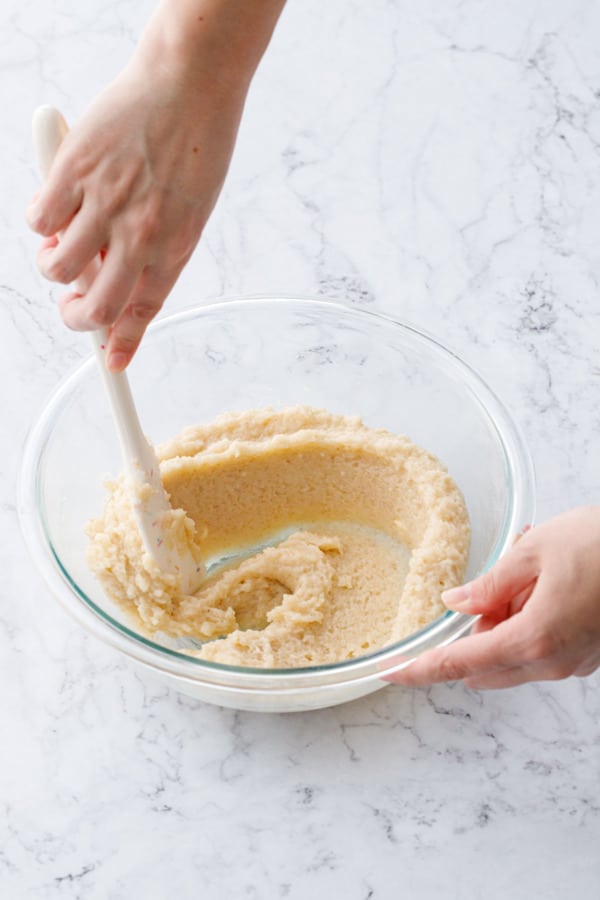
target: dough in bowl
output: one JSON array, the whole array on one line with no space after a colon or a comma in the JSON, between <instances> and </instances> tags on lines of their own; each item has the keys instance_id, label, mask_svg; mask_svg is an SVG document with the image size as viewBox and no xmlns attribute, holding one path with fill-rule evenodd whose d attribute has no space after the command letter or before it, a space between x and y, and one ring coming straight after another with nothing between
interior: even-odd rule
<instances>
[{"instance_id":1,"label":"dough in bowl","mask_svg":"<svg viewBox=\"0 0 600 900\"><path fill-rule=\"evenodd\" d=\"M359 419L301 406L280 410L264 409L222 415L209 424L190 427L158 449L162 478L173 508L164 524L168 540L188 546L207 566L207 580L193 596L182 593L175 577L162 573L144 549L131 509L129 492L123 476L109 484L104 516L88 523L88 561L110 597L129 614L138 630L150 637L187 638L180 650L206 660L243 667L294 668L334 663L365 655L413 633L445 612L440 592L463 581L471 539L468 517L462 494L440 461L405 437L365 426Z\"/></svg>"}]
</instances>

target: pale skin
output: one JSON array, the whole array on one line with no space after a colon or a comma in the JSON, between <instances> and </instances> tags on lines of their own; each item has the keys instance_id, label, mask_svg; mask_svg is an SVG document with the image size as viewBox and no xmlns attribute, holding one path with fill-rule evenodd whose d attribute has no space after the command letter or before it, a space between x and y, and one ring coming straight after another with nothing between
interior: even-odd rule
<instances>
[{"instance_id":1,"label":"pale skin","mask_svg":"<svg viewBox=\"0 0 600 900\"><path fill-rule=\"evenodd\" d=\"M45 237L38 255L38 267L49 280L70 285L98 253L104 258L101 270L85 296L71 290L58 299L63 320L71 329L83 331L110 326L106 357L108 368L117 372L127 367L150 321L158 312L195 247L220 192L231 157L248 87L285 0L163 0L149 23L129 64L110 86L101 93L63 141L44 186L27 210L28 225Z\"/></svg>"},{"instance_id":2,"label":"pale skin","mask_svg":"<svg viewBox=\"0 0 600 900\"><path fill-rule=\"evenodd\" d=\"M482 689L511 687L530 681L553 680L592 674L600 665L600 506L574 509L526 532L491 570L471 583L444 593L443 600L450 609L480 616L469 636L451 645L426 652L408 667L389 679L402 684L416 686L439 682L463 680L468 687Z\"/></svg>"},{"instance_id":3,"label":"pale skin","mask_svg":"<svg viewBox=\"0 0 600 900\"><path fill-rule=\"evenodd\" d=\"M53 281L71 285L98 253L103 259L101 270L85 295L70 290L58 300L63 320L72 329L84 331L108 325L107 366L121 372L131 360L150 321L160 309L197 244L218 197L228 168L247 92L255 70L267 46L285 0L162 0L143 34L131 61L113 83L101 93L63 141L44 187L28 207L27 220L32 229L44 237L37 259L42 274ZM466 586L444 594L447 607L480 616L469 636L449 646L429 651L390 679L409 686L462 679L467 686L480 689L511 687L525 682L588 675L600 667L600 506L575 509L528 531L488 573Z\"/></svg>"}]
</instances>

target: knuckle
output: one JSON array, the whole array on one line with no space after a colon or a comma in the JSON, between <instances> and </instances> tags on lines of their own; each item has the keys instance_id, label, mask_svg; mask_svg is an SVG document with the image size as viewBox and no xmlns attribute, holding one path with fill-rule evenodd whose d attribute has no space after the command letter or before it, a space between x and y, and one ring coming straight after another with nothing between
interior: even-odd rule
<instances>
[{"instance_id":1,"label":"knuckle","mask_svg":"<svg viewBox=\"0 0 600 900\"><path fill-rule=\"evenodd\" d=\"M133 352L139 344L139 337L135 337L130 335L118 335L113 338L113 348L115 352L124 353L128 354Z\"/></svg>"},{"instance_id":2,"label":"knuckle","mask_svg":"<svg viewBox=\"0 0 600 900\"><path fill-rule=\"evenodd\" d=\"M537 545L532 543L533 539L528 536L534 533L528 530L523 538L514 548L513 552L514 558L522 569L533 573L539 571L539 554Z\"/></svg>"},{"instance_id":3,"label":"knuckle","mask_svg":"<svg viewBox=\"0 0 600 900\"><path fill-rule=\"evenodd\" d=\"M496 575L493 569L490 569L479 581L474 590L477 591L478 595L477 599L485 602L495 595L497 583Z\"/></svg>"},{"instance_id":4,"label":"knuckle","mask_svg":"<svg viewBox=\"0 0 600 900\"><path fill-rule=\"evenodd\" d=\"M69 302L63 302L59 301L60 313L64 324L70 329L77 332L89 330L85 322L81 316L81 311L77 308L78 304Z\"/></svg>"},{"instance_id":5,"label":"knuckle","mask_svg":"<svg viewBox=\"0 0 600 900\"><path fill-rule=\"evenodd\" d=\"M43 212L39 211L34 213L28 212L26 217L29 227L35 232L48 237L47 230L47 220Z\"/></svg>"},{"instance_id":6,"label":"knuckle","mask_svg":"<svg viewBox=\"0 0 600 900\"><path fill-rule=\"evenodd\" d=\"M132 303L130 307L130 314L133 319L139 322L148 322L156 315L160 308L160 305L140 300Z\"/></svg>"},{"instance_id":7,"label":"knuckle","mask_svg":"<svg viewBox=\"0 0 600 900\"><path fill-rule=\"evenodd\" d=\"M63 323L66 327L72 331L79 332L84 330L80 324L74 321L70 318L69 314L63 311L61 315Z\"/></svg>"},{"instance_id":8,"label":"knuckle","mask_svg":"<svg viewBox=\"0 0 600 900\"><path fill-rule=\"evenodd\" d=\"M152 246L159 240L162 230L162 218L159 208L149 203L143 210L137 209L128 217L127 226L127 242L129 249L129 253L135 257L146 256L148 247Z\"/></svg>"},{"instance_id":9,"label":"knuckle","mask_svg":"<svg viewBox=\"0 0 600 900\"><path fill-rule=\"evenodd\" d=\"M191 255L201 235L191 235L184 231L174 235L166 249L166 254L164 258L165 267L169 270L177 271L184 265Z\"/></svg>"},{"instance_id":10,"label":"knuckle","mask_svg":"<svg viewBox=\"0 0 600 900\"><path fill-rule=\"evenodd\" d=\"M48 217L44 215L39 224L35 229L37 233L44 237L52 237L56 232L55 222Z\"/></svg>"},{"instance_id":11,"label":"knuckle","mask_svg":"<svg viewBox=\"0 0 600 900\"><path fill-rule=\"evenodd\" d=\"M90 311L88 318L91 325L97 327L105 327L111 325L115 320L115 316L113 310L108 306L98 306Z\"/></svg>"},{"instance_id":12,"label":"knuckle","mask_svg":"<svg viewBox=\"0 0 600 900\"><path fill-rule=\"evenodd\" d=\"M157 210L147 209L144 213L139 223L138 228L140 239L145 245L151 243L160 235L161 229L161 218Z\"/></svg>"},{"instance_id":13,"label":"knuckle","mask_svg":"<svg viewBox=\"0 0 600 900\"><path fill-rule=\"evenodd\" d=\"M91 192L95 197L98 209L102 217L111 218L122 212L130 201L133 187L131 173L118 168L113 165L108 167L104 172L104 176L101 182L89 181L94 186Z\"/></svg>"},{"instance_id":14,"label":"knuckle","mask_svg":"<svg viewBox=\"0 0 600 900\"><path fill-rule=\"evenodd\" d=\"M540 570L540 556L538 544L536 543L537 535L535 535L535 540L530 536L535 534L530 529L523 536L518 543L514 545L504 559L510 562L512 569L533 580L539 576Z\"/></svg>"},{"instance_id":15,"label":"knuckle","mask_svg":"<svg viewBox=\"0 0 600 900\"><path fill-rule=\"evenodd\" d=\"M96 196L96 207L95 216L98 221L110 221L117 216L125 202L125 198L121 196L119 191L113 188L110 192L99 192Z\"/></svg>"},{"instance_id":16,"label":"knuckle","mask_svg":"<svg viewBox=\"0 0 600 900\"><path fill-rule=\"evenodd\" d=\"M440 678L444 681L456 681L464 678L467 674L465 667L450 657L447 653L443 653L440 657L438 663L438 670Z\"/></svg>"},{"instance_id":17,"label":"knuckle","mask_svg":"<svg viewBox=\"0 0 600 900\"><path fill-rule=\"evenodd\" d=\"M471 590L471 598L478 606L485 607L493 603L498 593L498 584L497 575L493 568L472 583Z\"/></svg>"},{"instance_id":18,"label":"knuckle","mask_svg":"<svg viewBox=\"0 0 600 900\"><path fill-rule=\"evenodd\" d=\"M49 280L60 283L67 284L72 280L71 268L67 261L58 256L53 256L52 258L44 260L41 265L43 273Z\"/></svg>"},{"instance_id":19,"label":"knuckle","mask_svg":"<svg viewBox=\"0 0 600 900\"><path fill-rule=\"evenodd\" d=\"M163 261L165 270L170 273L178 273L190 257L192 250L185 245L181 244L174 244L166 249L166 251L163 255Z\"/></svg>"},{"instance_id":20,"label":"knuckle","mask_svg":"<svg viewBox=\"0 0 600 900\"><path fill-rule=\"evenodd\" d=\"M55 232L54 223L51 215L52 207L45 198L39 200L33 205L26 210L25 216L27 223L32 230L44 236L52 236Z\"/></svg>"}]
</instances>

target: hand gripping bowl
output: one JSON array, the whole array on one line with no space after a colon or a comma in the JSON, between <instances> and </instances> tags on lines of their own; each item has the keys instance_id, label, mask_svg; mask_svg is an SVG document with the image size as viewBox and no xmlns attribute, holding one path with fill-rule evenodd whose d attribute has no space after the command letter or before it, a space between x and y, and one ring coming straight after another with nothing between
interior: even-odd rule
<instances>
[{"instance_id":1,"label":"hand gripping bowl","mask_svg":"<svg viewBox=\"0 0 600 900\"><path fill-rule=\"evenodd\" d=\"M514 536L533 518L534 486L530 457L509 414L481 379L454 354L421 332L379 315L315 299L237 299L194 309L160 320L150 328L130 370L143 428L155 443L164 442L188 425L208 421L225 411L304 404L346 415L359 415L367 425L406 435L441 459L463 492L471 519L472 539L467 577L471 579L489 568L509 548ZM424 629L395 644L362 657L334 664L287 670L238 668L196 659L178 651L169 638L162 644L139 635L105 594L86 565L84 523L101 513L105 495L104 480L121 469L119 448L95 362L90 358L57 388L31 432L26 446L19 489L19 510L26 540L41 572L58 600L86 629L136 661L177 690L221 706L260 711L297 711L340 704L386 686L383 676L403 666L426 649L448 643L465 633L473 622L470 616L447 612Z\"/></svg>"}]
</instances>

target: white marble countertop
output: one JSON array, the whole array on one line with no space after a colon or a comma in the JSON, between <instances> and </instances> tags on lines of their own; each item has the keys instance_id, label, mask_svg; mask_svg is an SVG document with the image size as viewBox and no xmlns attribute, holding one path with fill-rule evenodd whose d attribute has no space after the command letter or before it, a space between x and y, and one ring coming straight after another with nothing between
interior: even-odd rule
<instances>
[{"instance_id":1,"label":"white marble countertop","mask_svg":"<svg viewBox=\"0 0 600 900\"><path fill-rule=\"evenodd\" d=\"M2 403L0 490L0 563L3 574L0 614L0 895L7 900L215 898L434 898L592 898L600 892L600 676L484 694L458 685L416 691L392 687L345 706L305 714L274 716L233 712L191 701L156 685L113 651L87 637L55 604L26 554L16 519L15 487L24 436L56 382L89 352L87 339L64 330L34 263L36 240L23 225L23 207L37 184L28 134L31 111L41 102L55 103L73 120L126 61L151 3L4 0L0 26L0 89L3 103L0 304ZM440 337L467 359L500 394L524 429L538 472L538 518L599 498L600 336L600 5L594 0L451 0L291 1L253 86L229 179L201 245L169 300L168 312L224 294L277 292L332 297L392 314Z\"/></svg>"}]
</instances>

